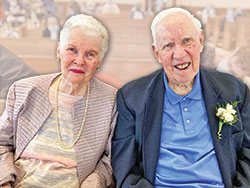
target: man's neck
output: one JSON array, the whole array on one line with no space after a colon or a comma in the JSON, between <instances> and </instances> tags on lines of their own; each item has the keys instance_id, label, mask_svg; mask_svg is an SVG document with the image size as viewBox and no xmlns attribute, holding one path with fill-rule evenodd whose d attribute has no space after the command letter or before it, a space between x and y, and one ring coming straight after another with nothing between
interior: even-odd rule
<instances>
[{"instance_id":1,"label":"man's neck","mask_svg":"<svg viewBox=\"0 0 250 188\"><path fill-rule=\"evenodd\" d=\"M194 82L194 78L193 80L185 83L180 83L175 80L171 81L168 82L169 87L177 94L181 96L183 96L187 94L192 90Z\"/></svg>"}]
</instances>

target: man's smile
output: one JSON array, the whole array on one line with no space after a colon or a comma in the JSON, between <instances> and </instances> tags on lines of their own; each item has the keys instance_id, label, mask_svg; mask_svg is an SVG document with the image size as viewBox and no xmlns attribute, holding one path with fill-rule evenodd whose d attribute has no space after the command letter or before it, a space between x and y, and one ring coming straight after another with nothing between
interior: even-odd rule
<instances>
[{"instance_id":1,"label":"man's smile","mask_svg":"<svg viewBox=\"0 0 250 188\"><path fill-rule=\"evenodd\" d=\"M184 70L188 68L191 63L192 62L188 62L186 63L182 64L184 63L176 65L174 67L179 70Z\"/></svg>"}]
</instances>

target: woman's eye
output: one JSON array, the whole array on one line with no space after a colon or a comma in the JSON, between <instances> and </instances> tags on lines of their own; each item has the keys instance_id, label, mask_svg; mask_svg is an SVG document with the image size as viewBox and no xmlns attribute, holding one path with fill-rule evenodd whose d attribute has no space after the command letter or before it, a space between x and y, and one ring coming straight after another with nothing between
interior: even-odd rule
<instances>
[{"instance_id":1,"label":"woman's eye","mask_svg":"<svg viewBox=\"0 0 250 188\"><path fill-rule=\"evenodd\" d=\"M94 53L88 53L88 56L95 56Z\"/></svg>"},{"instance_id":2,"label":"woman's eye","mask_svg":"<svg viewBox=\"0 0 250 188\"><path fill-rule=\"evenodd\" d=\"M86 54L87 58L95 58L96 56L96 54L92 52L89 52Z\"/></svg>"}]
</instances>

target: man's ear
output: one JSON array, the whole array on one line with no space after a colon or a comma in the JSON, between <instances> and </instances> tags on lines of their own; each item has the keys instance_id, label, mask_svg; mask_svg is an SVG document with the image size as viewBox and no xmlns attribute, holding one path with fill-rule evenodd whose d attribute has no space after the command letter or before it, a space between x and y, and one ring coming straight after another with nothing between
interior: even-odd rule
<instances>
[{"instance_id":1,"label":"man's ear","mask_svg":"<svg viewBox=\"0 0 250 188\"><path fill-rule=\"evenodd\" d=\"M159 52L158 51L154 45L153 43L152 48L152 49L156 58L157 60L158 58Z\"/></svg>"},{"instance_id":2,"label":"man's ear","mask_svg":"<svg viewBox=\"0 0 250 188\"><path fill-rule=\"evenodd\" d=\"M160 63L161 65L161 61L159 59L159 52L154 45L152 45L152 49L156 58L159 64Z\"/></svg>"},{"instance_id":3,"label":"man's ear","mask_svg":"<svg viewBox=\"0 0 250 188\"><path fill-rule=\"evenodd\" d=\"M204 51L203 50L204 44L204 32L201 28L199 39L199 40L201 47L201 51L200 52Z\"/></svg>"}]
</instances>

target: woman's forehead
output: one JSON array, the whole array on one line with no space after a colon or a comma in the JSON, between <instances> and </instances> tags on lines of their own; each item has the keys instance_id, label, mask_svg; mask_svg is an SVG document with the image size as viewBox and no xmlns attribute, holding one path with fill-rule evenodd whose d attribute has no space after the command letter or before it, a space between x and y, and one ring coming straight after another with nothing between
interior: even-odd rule
<instances>
[{"instance_id":1,"label":"woman's forehead","mask_svg":"<svg viewBox=\"0 0 250 188\"><path fill-rule=\"evenodd\" d=\"M87 31L82 28L73 28L69 33L68 39L68 43L78 43L76 44L86 43L94 45L100 45L101 41L101 37L97 35L91 34L91 33Z\"/></svg>"}]
</instances>

